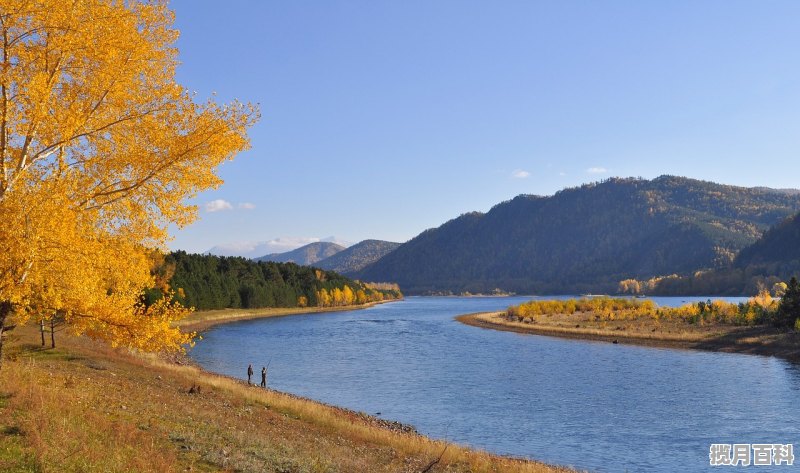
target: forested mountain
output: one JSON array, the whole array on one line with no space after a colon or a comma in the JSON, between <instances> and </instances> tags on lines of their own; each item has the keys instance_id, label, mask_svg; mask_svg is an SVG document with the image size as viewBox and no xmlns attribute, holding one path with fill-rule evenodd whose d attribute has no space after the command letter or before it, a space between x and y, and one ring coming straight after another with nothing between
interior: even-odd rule
<instances>
[{"instance_id":1,"label":"forested mountain","mask_svg":"<svg viewBox=\"0 0 800 473\"><path fill-rule=\"evenodd\" d=\"M373 263L400 246L400 243L377 240L365 240L315 263L315 266L347 275L356 272Z\"/></svg>"},{"instance_id":2,"label":"forested mountain","mask_svg":"<svg viewBox=\"0 0 800 473\"><path fill-rule=\"evenodd\" d=\"M733 295L753 295L763 289L771 289L776 282L787 281L793 276L800 276L800 213L784 220L767 231L761 238L751 245L741 250L731 265L713 270L697 272L689 275L658 278L651 281L638 281L639 292L645 292L656 295L703 295L710 294Z\"/></svg>"},{"instance_id":3,"label":"forested mountain","mask_svg":"<svg viewBox=\"0 0 800 473\"><path fill-rule=\"evenodd\" d=\"M183 304L200 310L230 308L289 307L318 307L356 305L372 301L388 300L403 297L397 287L384 284L372 285L355 281L334 272L291 263L257 262L240 257L224 257L209 255L188 254L182 250L166 255L156 277L163 281L162 287L168 287L175 292L176 299ZM147 294L151 302L161 296L159 289Z\"/></svg>"},{"instance_id":4,"label":"forested mountain","mask_svg":"<svg viewBox=\"0 0 800 473\"><path fill-rule=\"evenodd\" d=\"M283 253L275 253L256 258L255 261L290 262L300 265L312 265L322 260L332 256L346 248L336 243L328 242L314 242L291 251Z\"/></svg>"},{"instance_id":5,"label":"forested mountain","mask_svg":"<svg viewBox=\"0 0 800 473\"><path fill-rule=\"evenodd\" d=\"M742 268L795 261L800 261L800 213L786 219L766 232L763 237L751 245L743 249L737 256L734 262L735 267Z\"/></svg>"},{"instance_id":6,"label":"forested mountain","mask_svg":"<svg viewBox=\"0 0 800 473\"><path fill-rule=\"evenodd\" d=\"M763 231L800 209L800 195L768 189L751 189L671 176L663 176L652 180L613 178L606 181L563 190L550 197L523 195L497 205L485 214L476 212L463 215L437 228L427 230L355 275L362 279L395 281L408 293L449 290L454 291L486 292L497 288L523 293L615 292L620 280L678 273L690 273L701 268L723 267L730 264L736 253L759 238Z\"/></svg>"}]
</instances>

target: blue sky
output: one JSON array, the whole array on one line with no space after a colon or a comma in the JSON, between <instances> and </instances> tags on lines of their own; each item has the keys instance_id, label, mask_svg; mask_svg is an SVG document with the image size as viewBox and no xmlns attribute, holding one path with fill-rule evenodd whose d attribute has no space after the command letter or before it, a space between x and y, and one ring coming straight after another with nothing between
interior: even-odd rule
<instances>
[{"instance_id":1,"label":"blue sky","mask_svg":"<svg viewBox=\"0 0 800 473\"><path fill-rule=\"evenodd\" d=\"M744 186L800 187L800 27L800 1L531 1L408 0L233 1L173 0L181 62L177 80L203 99L216 91L219 102L235 98L260 104L263 118L251 131L252 149L221 168L224 186L199 195L200 221L175 233L171 247L201 252L216 245L298 238L297 243L332 235L354 243L368 237L403 242L464 212L482 210L522 193L551 194L562 188L616 176L680 175ZM219 210L210 212L205 207L215 201Z\"/></svg>"}]
</instances>

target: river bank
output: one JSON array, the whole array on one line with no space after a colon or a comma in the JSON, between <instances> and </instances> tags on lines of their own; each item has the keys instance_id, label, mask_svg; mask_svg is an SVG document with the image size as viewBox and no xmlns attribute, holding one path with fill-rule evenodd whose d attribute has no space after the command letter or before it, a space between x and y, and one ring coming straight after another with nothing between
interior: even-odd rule
<instances>
[{"instance_id":1,"label":"river bank","mask_svg":"<svg viewBox=\"0 0 800 473\"><path fill-rule=\"evenodd\" d=\"M271 390L248 386L245 382L201 370L194 366L109 347L85 338L59 334L57 349L41 348L37 329L31 326L17 328L8 343L0 379L0 471L179 471L408 472L433 471L562 472L571 470L497 456L426 438L399 424Z\"/></svg>"},{"instance_id":2,"label":"river bank","mask_svg":"<svg viewBox=\"0 0 800 473\"><path fill-rule=\"evenodd\" d=\"M327 307L266 308L248 309L227 309L200 311L194 312L184 319L178 322L178 326L183 330L200 332L221 324L255 319L332 312L359 310L368 308L380 304L395 302L403 299L369 302L361 305L349 306Z\"/></svg>"},{"instance_id":3,"label":"river bank","mask_svg":"<svg viewBox=\"0 0 800 473\"><path fill-rule=\"evenodd\" d=\"M639 326L626 320L625 326L616 325L612 328L605 328L581 326L568 325L555 319L552 324L547 322L534 324L509 321L502 317L505 312L486 312L457 316L456 320L462 323L481 328L555 337L659 347L738 353L780 357L792 361L800 361L800 334L792 332L788 333L766 326L745 327L731 326L708 326L676 331Z\"/></svg>"}]
</instances>

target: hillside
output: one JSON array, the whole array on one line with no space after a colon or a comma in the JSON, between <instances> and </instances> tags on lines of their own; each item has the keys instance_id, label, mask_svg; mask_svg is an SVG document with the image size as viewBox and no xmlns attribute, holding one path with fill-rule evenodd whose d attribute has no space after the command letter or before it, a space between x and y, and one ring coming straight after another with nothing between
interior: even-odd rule
<instances>
[{"instance_id":1,"label":"hillside","mask_svg":"<svg viewBox=\"0 0 800 473\"><path fill-rule=\"evenodd\" d=\"M800 213L784 220L765 232L762 238L741 250L731 265L725 267L684 276L658 279L640 283L645 292L655 295L693 295L698 294L753 295L762 289L772 289L776 282L787 281L793 276L800 276Z\"/></svg>"},{"instance_id":2,"label":"hillside","mask_svg":"<svg viewBox=\"0 0 800 473\"><path fill-rule=\"evenodd\" d=\"M523 195L497 205L487 213L469 213L422 233L383 258L354 275L363 280L389 280L397 282L406 293L423 293L428 291L485 292L498 288L523 293L614 292L620 280L694 271L698 269L727 266L741 249L756 241L766 229L800 209L800 196L782 191L743 188L672 176L663 176L652 180L618 178L561 191L550 197Z\"/></svg>"},{"instance_id":3,"label":"hillside","mask_svg":"<svg viewBox=\"0 0 800 473\"><path fill-rule=\"evenodd\" d=\"M766 232L761 239L741 251L735 259L734 266L741 268L795 261L800 261L800 213L783 221Z\"/></svg>"},{"instance_id":4,"label":"hillside","mask_svg":"<svg viewBox=\"0 0 800 473\"><path fill-rule=\"evenodd\" d=\"M268 261L284 263L291 262L303 266L312 265L324 259L328 258L345 249L345 247L335 243L329 242L314 242L291 251L283 253L275 253L255 258L255 261Z\"/></svg>"},{"instance_id":5,"label":"hillside","mask_svg":"<svg viewBox=\"0 0 800 473\"><path fill-rule=\"evenodd\" d=\"M355 281L331 271L325 271L292 263L258 262L239 257L224 257L209 255L188 254L182 251L176 251L165 256L163 265L156 270L161 286L168 286L177 292L176 299L184 305L200 310L238 308L244 309L286 307L321 307L362 305L366 303L401 298L402 294L394 288L380 288ZM162 296L161 288L148 291L146 300L149 304Z\"/></svg>"},{"instance_id":6,"label":"hillside","mask_svg":"<svg viewBox=\"0 0 800 473\"><path fill-rule=\"evenodd\" d=\"M325 259L318 261L314 265L320 268L337 272L345 275L354 273L375 262L394 250L400 246L400 243L377 240L364 240Z\"/></svg>"}]
</instances>

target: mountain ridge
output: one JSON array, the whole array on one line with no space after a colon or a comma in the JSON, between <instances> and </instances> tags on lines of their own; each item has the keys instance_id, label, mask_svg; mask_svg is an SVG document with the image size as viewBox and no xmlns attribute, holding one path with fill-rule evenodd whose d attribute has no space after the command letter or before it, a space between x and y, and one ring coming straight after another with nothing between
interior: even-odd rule
<instances>
[{"instance_id":1,"label":"mountain ridge","mask_svg":"<svg viewBox=\"0 0 800 473\"><path fill-rule=\"evenodd\" d=\"M354 273L375 262L401 245L400 243L386 241L373 239L368 239L360 242L315 263L316 266L322 269L334 271L338 273L346 275Z\"/></svg>"},{"instance_id":2,"label":"mountain ridge","mask_svg":"<svg viewBox=\"0 0 800 473\"><path fill-rule=\"evenodd\" d=\"M253 258L254 261L269 261L281 263L291 262L303 266L313 265L319 261L330 257L341 251L345 250L345 246L330 242L320 242L311 243L291 251L280 253L275 253L262 256L257 258Z\"/></svg>"},{"instance_id":3,"label":"mountain ridge","mask_svg":"<svg viewBox=\"0 0 800 473\"><path fill-rule=\"evenodd\" d=\"M666 274L691 272L701 268L726 266L739 250L756 241L767 228L800 209L800 195L770 190L733 186L675 176L661 176L651 180L636 178L615 178L562 190L549 197L522 195L494 206L486 213L470 212L424 232L354 275L364 280L393 280L407 293L450 291L488 292L496 288L523 293L571 293L589 291L615 291L618 281L631 277L643 278Z\"/></svg>"}]
</instances>

